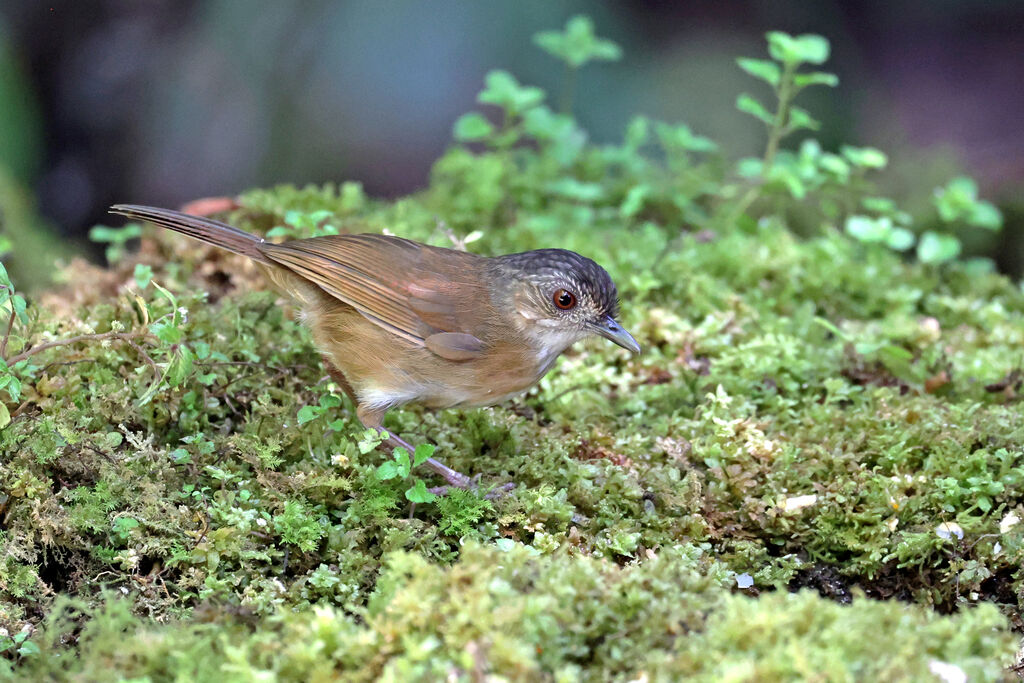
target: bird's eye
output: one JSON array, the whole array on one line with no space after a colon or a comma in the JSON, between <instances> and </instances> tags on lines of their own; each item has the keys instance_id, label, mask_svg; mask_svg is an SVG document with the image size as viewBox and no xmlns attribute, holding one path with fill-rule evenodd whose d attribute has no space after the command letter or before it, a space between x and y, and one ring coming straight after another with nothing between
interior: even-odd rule
<instances>
[{"instance_id":1,"label":"bird's eye","mask_svg":"<svg viewBox=\"0 0 1024 683\"><path fill-rule=\"evenodd\" d=\"M567 310L573 308L576 304L576 298L572 293L565 289L558 289L553 296L553 301L556 307L563 310Z\"/></svg>"}]
</instances>

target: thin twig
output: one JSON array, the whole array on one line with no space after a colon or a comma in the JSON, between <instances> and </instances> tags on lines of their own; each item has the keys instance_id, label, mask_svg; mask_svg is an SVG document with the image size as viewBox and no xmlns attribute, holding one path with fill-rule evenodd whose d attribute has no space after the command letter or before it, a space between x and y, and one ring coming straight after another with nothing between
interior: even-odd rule
<instances>
[{"instance_id":1,"label":"thin twig","mask_svg":"<svg viewBox=\"0 0 1024 683\"><path fill-rule=\"evenodd\" d=\"M111 332L96 334L86 334L45 343L34 347L14 356L7 360L8 365L13 365L47 349L88 341L129 340L144 338L151 335L147 332Z\"/></svg>"}]
</instances>

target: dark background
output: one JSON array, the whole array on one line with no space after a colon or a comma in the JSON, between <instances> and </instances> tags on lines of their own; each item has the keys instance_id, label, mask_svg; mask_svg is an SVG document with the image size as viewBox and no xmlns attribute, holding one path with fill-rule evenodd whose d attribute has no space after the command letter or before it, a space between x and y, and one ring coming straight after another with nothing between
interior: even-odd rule
<instances>
[{"instance_id":1,"label":"dark background","mask_svg":"<svg viewBox=\"0 0 1024 683\"><path fill-rule=\"evenodd\" d=\"M911 210L926 211L933 188L959 172L973 175L1008 218L1004 232L967 245L975 252L990 254L1004 271L1019 275L1024 257L1021 192L1024 179L1024 3L1018 0L836 1L675 2L419 1L302 2L222 0L0 1L0 208L18 258L20 234L51 229L64 238L51 248L62 254L95 223L105 221L109 203L132 202L174 206L198 197L234 194L253 185L360 180L371 195L394 197L425 186L431 164L450 142L452 122L473 107L487 70L503 67L556 100L563 74L560 64L534 46L530 37L538 30L560 28L574 13L590 14L599 34L621 44L624 59L585 68L577 85L575 112L596 141L618 140L632 113L683 123L721 143L730 156L761 153L764 129L733 106L739 91L762 92L735 64L735 56L763 56L766 30L822 33L834 44L828 69L840 75L840 88L809 92L801 103L824 122L817 136L828 149L843 143L876 146L888 152L892 165L881 184Z\"/></svg>"}]
</instances>

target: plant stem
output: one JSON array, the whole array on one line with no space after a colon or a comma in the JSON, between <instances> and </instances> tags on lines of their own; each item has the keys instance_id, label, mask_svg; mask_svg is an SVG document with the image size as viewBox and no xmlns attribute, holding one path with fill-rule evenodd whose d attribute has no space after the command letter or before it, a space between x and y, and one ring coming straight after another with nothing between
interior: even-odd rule
<instances>
[{"instance_id":1,"label":"plant stem","mask_svg":"<svg viewBox=\"0 0 1024 683\"><path fill-rule=\"evenodd\" d=\"M6 329L1 342L0 343L0 358L3 358L6 352L9 338L13 328L16 313L14 309L13 300L11 302L12 308Z\"/></svg>"},{"instance_id":2,"label":"plant stem","mask_svg":"<svg viewBox=\"0 0 1024 683\"><path fill-rule=\"evenodd\" d=\"M571 114L572 109L576 82L577 68L567 64L565 77L560 106L561 112L568 115Z\"/></svg>"},{"instance_id":3,"label":"plant stem","mask_svg":"<svg viewBox=\"0 0 1024 683\"><path fill-rule=\"evenodd\" d=\"M31 348L6 360L9 365L13 365L47 349L87 341L126 340L131 340L143 338L150 336L149 332L109 332L97 334L86 334L45 343Z\"/></svg>"},{"instance_id":4,"label":"plant stem","mask_svg":"<svg viewBox=\"0 0 1024 683\"><path fill-rule=\"evenodd\" d=\"M795 93L793 88L796 63L785 64L780 80L780 86L778 92L778 106L773 124L769 132L769 136L764 156L764 169L769 167L773 164L781 140L787 132L787 123L789 112Z\"/></svg>"},{"instance_id":5,"label":"plant stem","mask_svg":"<svg viewBox=\"0 0 1024 683\"><path fill-rule=\"evenodd\" d=\"M797 64L785 64L780 79L779 87L777 91L778 106L773 123L769 130L769 134L763 158L762 175L766 174L774 162L781 140L788 132L787 122L791 105L796 93L793 87L794 75ZM731 224L736 222L739 218L760 195L760 185L751 186L737 204L727 223Z\"/></svg>"}]
</instances>

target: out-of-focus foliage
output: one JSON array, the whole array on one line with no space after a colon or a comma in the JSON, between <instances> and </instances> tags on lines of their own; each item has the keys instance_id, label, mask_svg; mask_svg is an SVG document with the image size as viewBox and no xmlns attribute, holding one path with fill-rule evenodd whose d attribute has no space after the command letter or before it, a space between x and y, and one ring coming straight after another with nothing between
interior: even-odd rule
<instances>
[{"instance_id":1,"label":"out-of-focus foliage","mask_svg":"<svg viewBox=\"0 0 1024 683\"><path fill-rule=\"evenodd\" d=\"M0 669L9 677L197 677L318 679L552 678L559 680L624 678L918 680L938 671L992 680L1012 661L1024 587L1024 423L1020 418L1024 290L1002 277L956 259L905 257L899 238L871 239L853 217L886 217L911 234L922 220L881 199L869 176L886 158L877 150L804 142L797 152L768 151L792 118L771 116L764 158L727 160L715 142L682 124L634 118L618 144L595 146L572 116L550 109L545 92L497 70L486 77L479 111L455 122L456 144L438 160L426 191L385 203L368 198L357 184L250 191L226 220L283 237L334 231L382 231L490 254L552 246L576 249L606 266L620 287L624 322L646 349L638 358L597 342L572 350L532 392L507 406L432 414L413 407L389 412L387 426L488 488L514 480L516 489L491 501L472 490L430 500L420 473L380 453L320 364L304 330L263 286L253 264L171 234L144 229L139 252L125 252L116 231L95 234L120 252L110 271L75 262L63 271L63 287L19 305L9 280L0 395L9 420L0 432ZM824 39L771 35L771 55L795 85L797 61L824 62ZM986 229L992 216L962 180L940 189L936 210ZM798 211L814 212L817 233L795 236L788 221ZM743 68L773 78L767 60Z\"/></svg>"}]
</instances>

